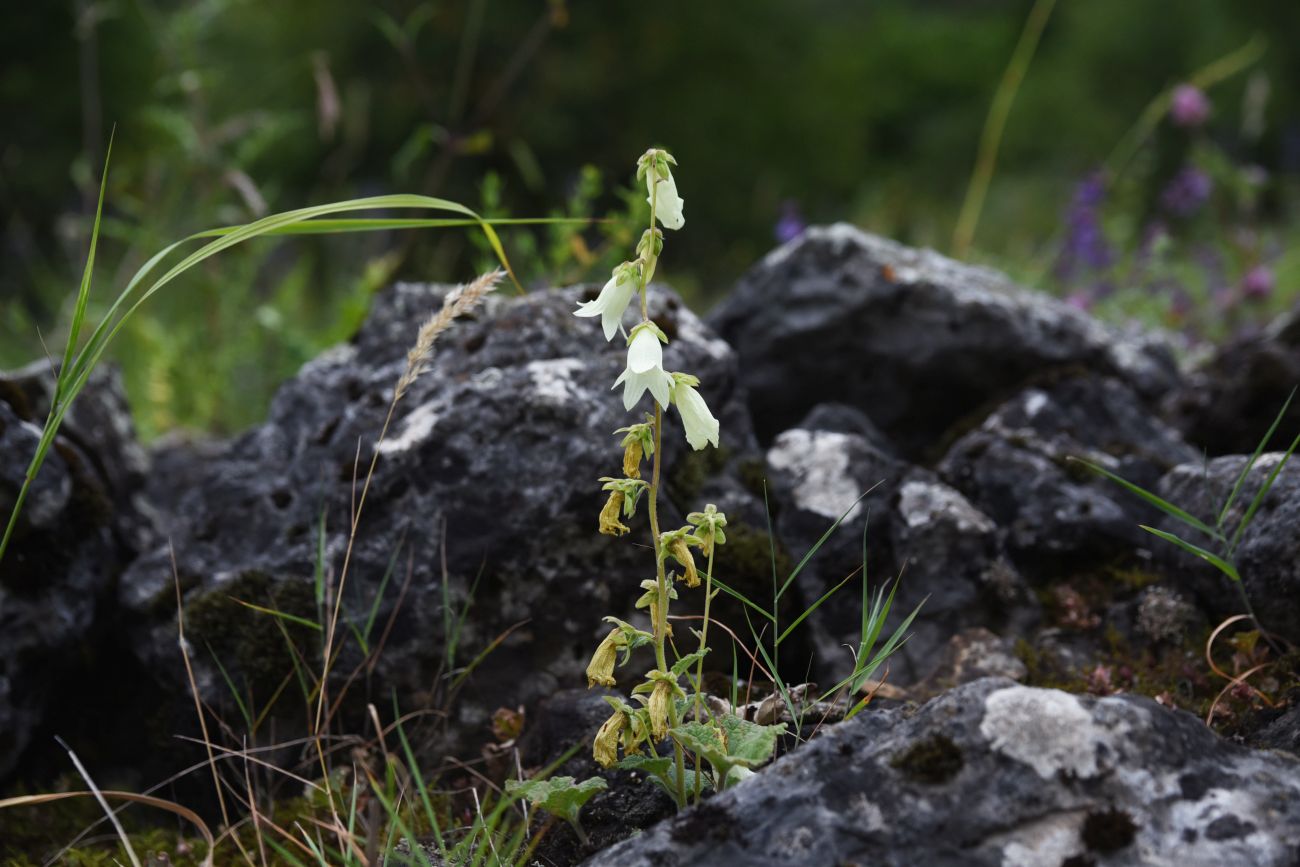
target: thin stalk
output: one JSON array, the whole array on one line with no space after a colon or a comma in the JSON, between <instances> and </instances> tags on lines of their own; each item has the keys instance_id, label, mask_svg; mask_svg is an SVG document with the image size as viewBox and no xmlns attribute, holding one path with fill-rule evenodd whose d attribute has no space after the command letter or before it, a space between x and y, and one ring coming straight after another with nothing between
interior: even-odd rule
<instances>
[{"instance_id":1,"label":"thin stalk","mask_svg":"<svg viewBox=\"0 0 1300 867\"><path fill-rule=\"evenodd\" d=\"M710 539L705 580L705 597L702 626L699 645L701 656L697 663L695 690L695 708L696 720L700 719L703 702L702 684L703 668L703 653L707 646L707 633L710 620L710 607L712 596L712 577L715 542ZM694 802L699 803L702 793L702 776L697 766L694 782Z\"/></svg>"},{"instance_id":2,"label":"thin stalk","mask_svg":"<svg viewBox=\"0 0 1300 867\"><path fill-rule=\"evenodd\" d=\"M654 450L652 480L649 490L649 503L648 508L657 567L657 589L660 603L657 607L658 622L655 626L656 659L659 670L665 673L670 671L667 661L665 645L667 640L669 599L665 563L661 550L660 531L657 512L657 497L660 485L662 454L663 407L656 400L654 423ZM657 263L655 230L659 176L651 164L651 202L650 235L647 259L647 267L643 269L641 298L643 319L648 321L648 284ZM678 805L685 806L684 751L679 741L673 740ZM669 702L669 728L676 728L679 723L675 699Z\"/></svg>"},{"instance_id":3,"label":"thin stalk","mask_svg":"<svg viewBox=\"0 0 1300 867\"><path fill-rule=\"evenodd\" d=\"M657 668L666 673L670 671L666 655L669 597L665 563L661 553L660 532L657 511L657 498L661 476L663 407L656 402L654 425L654 450L652 479L648 492L648 511L657 566L657 583L658 603L655 608L654 639ZM686 799L684 772L684 753L681 744L674 739L673 743L676 772L677 802L685 807ZM679 723L675 700L669 703L669 728L676 728Z\"/></svg>"},{"instance_id":4,"label":"thin stalk","mask_svg":"<svg viewBox=\"0 0 1300 867\"><path fill-rule=\"evenodd\" d=\"M956 258L965 258L971 247L989 186L993 176L1000 146L1010 111L1033 58L1041 36L1054 8L1056 0L1038 0L1031 10L993 100L982 131L976 163L954 232L952 250Z\"/></svg>"}]
</instances>

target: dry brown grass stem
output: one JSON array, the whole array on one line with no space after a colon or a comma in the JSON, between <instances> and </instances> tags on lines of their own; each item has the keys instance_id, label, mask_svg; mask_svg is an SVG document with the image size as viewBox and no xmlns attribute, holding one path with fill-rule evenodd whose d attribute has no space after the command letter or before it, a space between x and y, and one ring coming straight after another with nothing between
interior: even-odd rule
<instances>
[{"instance_id":1,"label":"dry brown grass stem","mask_svg":"<svg viewBox=\"0 0 1300 867\"><path fill-rule=\"evenodd\" d=\"M396 386L394 399L399 400L420 375L428 369L434 343L441 334L449 328L455 319L476 307L488 293L494 290L505 275L500 269L484 274L468 284L462 285L447 294L439 311L428 318L419 329L416 342L407 353L407 366Z\"/></svg>"},{"instance_id":2,"label":"dry brown grass stem","mask_svg":"<svg viewBox=\"0 0 1300 867\"><path fill-rule=\"evenodd\" d=\"M382 446L395 414L397 405L410 387L427 368L434 344L440 335L448 329L457 317L471 311L502 279L503 274L499 269L487 273L447 294L439 311L431 316L419 329L416 341L408 353L407 366L397 382L384 422L372 453L369 467L351 515L349 534L337 585L334 589L332 611L326 632L322 668L317 697L313 733L320 736L327 706L328 677L336 656L335 639L345 585L364 504L376 469ZM329 786L328 767L318 739L317 748L327 790ZM328 798L333 813L334 800L331 792ZM341 824L335 812L336 824Z\"/></svg>"},{"instance_id":3,"label":"dry brown grass stem","mask_svg":"<svg viewBox=\"0 0 1300 867\"><path fill-rule=\"evenodd\" d=\"M196 711L205 748L224 825L228 828L231 824L216 763L212 740L207 725L206 717L189 656L188 647L184 631L184 606L174 549L169 544L169 553L176 593L178 641ZM252 863L252 859L237 837L232 837L246 863ZM209 849L209 859L213 858L213 852Z\"/></svg>"}]
</instances>

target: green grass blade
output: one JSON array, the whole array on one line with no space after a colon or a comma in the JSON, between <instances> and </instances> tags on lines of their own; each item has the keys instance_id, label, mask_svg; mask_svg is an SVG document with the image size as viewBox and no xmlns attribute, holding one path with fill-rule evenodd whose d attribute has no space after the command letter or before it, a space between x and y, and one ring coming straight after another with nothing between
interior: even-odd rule
<instances>
[{"instance_id":1,"label":"green grass blade","mask_svg":"<svg viewBox=\"0 0 1300 867\"><path fill-rule=\"evenodd\" d=\"M771 613L754 602L738 591L731 588L714 576L712 580L714 586L751 608L771 622L775 623L775 619Z\"/></svg>"},{"instance_id":2,"label":"green grass blade","mask_svg":"<svg viewBox=\"0 0 1300 867\"><path fill-rule=\"evenodd\" d=\"M283 620L310 628L318 632L322 631L321 625L307 618L241 600L234 597L229 597L235 602L254 611L276 617Z\"/></svg>"},{"instance_id":3,"label":"green grass blade","mask_svg":"<svg viewBox=\"0 0 1300 867\"><path fill-rule=\"evenodd\" d=\"M1130 492L1166 514L1217 540L1223 541L1221 534L1215 529L1186 511L1151 492L1130 482L1098 465L1082 458L1071 457L1067 460L1075 461L1110 479Z\"/></svg>"},{"instance_id":4,"label":"green grass blade","mask_svg":"<svg viewBox=\"0 0 1300 867\"><path fill-rule=\"evenodd\" d=\"M213 659L235 702L239 711L245 722L247 729L251 731L253 727L253 718L228 672L211 646L205 640L204 645Z\"/></svg>"},{"instance_id":5,"label":"green grass blade","mask_svg":"<svg viewBox=\"0 0 1300 867\"><path fill-rule=\"evenodd\" d=\"M183 273L221 252L249 240L274 234L293 226L337 214L378 209L397 210L440 210L458 214L472 222L483 232L490 246L516 286L522 291L496 230L471 209L450 200L418 195L397 194L353 199L274 214L238 227L230 227L172 266L136 297L136 291L156 268L183 245L210 237L207 233L198 233L164 248L136 272L95 329L83 349L68 361L60 374L56 392L58 399L53 406L0 542L0 560L6 552L28 491L50 448L69 407L85 386L91 373L112 341L132 315L151 297ZM92 233L92 251L98 237L98 218Z\"/></svg>"},{"instance_id":6,"label":"green grass blade","mask_svg":"<svg viewBox=\"0 0 1300 867\"><path fill-rule=\"evenodd\" d=\"M1253 519L1258 509L1282 470L1289 461L1300 442L1300 435L1296 436L1283 456L1269 474L1265 482L1255 496L1238 526L1227 549L1230 557L1235 551L1245 531Z\"/></svg>"},{"instance_id":7,"label":"green grass blade","mask_svg":"<svg viewBox=\"0 0 1300 867\"><path fill-rule=\"evenodd\" d=\"M783 630L776 640L777 645L783 642L795 628L799 626L804 620L818 609L826 601L854 577L855 571L826 592L811 606L803 612Z\"/></svg>"},{"instance_id":8,"label":"green grass blade","mask_svg":"<svg viewBox=\"0 0 1300 867\"><path fill-rule=\"evenodd\" d=\"M877 483L865 491L851 504L810 549L803 557L787 578L776 594L774 599L779 600L806 565L822 546L847 518L863 499L875 490L882 483Z\"/></svg>"},{"instance_id":9,"label":"green grass blade","mask_svg":"<svg viewBox=\"0 0 1300 867\"><path fill-rule=\"evenodd\" d=\"M1240 581L1240 577L1236 569L1232 564L1216 554L1184 540L1173 534L1145 525L1140 525L1143 529L1155 535L1212 564L1234 581Z\"/></svg>"},{"instance_id":10,"label":"green grass blade","mask_svg":"<svg viewBox=\"0 0 1300 867\"><path fill-rule=\"evenodd\" d=\"M773 656L768 653L757 630L754 629L753 623L746 610L745 616L757 649L767 665L776 686L793 720L797 715L796 708L787 686L780 674Z\"/></svg>"},{"instance_id":11,"label":"green grass blade","mask_svg":"<svg viewBox=\"0 0 1300 867\"><path fill-rule=\"evenodd\" d=\"M1226 500L1217 518L1216 524L1221 533L1224 522L1246 479L1276 432L1296 394L1297 390L1293 389L1278 414L1265 434L1258 444L1256 449L1241 471L1236 480L1229 496Z\"/></svg>"},{"instance_id":12,"label":"green grass blade","mask_svg":"<svg viewBox=\"0 0 1300 867\"><path fill-rule=\"evenodd\" d=\"M300 236L379 231L394 231L431 228L471 228L486 225L497 227L532 226L560 224L576 224L587 225L604 221L593 218L514 218L477 220L449 218L356 218L352 219L316 219L279 228L263 233L268 237ZM242 226L236 225L203 231L191 237L196 238L211 238L225 236L237 230Z\"/></svg>"},{"instance_id":13,"label":"green grass blade","mask_svg":"<svg viewBox=\"0 0 1300 867\"><path fill-rule=\"evenodd\" d=\"M439 823L426 784L420 771L413 750L405 734L395 689L392 695L395 720L397 720L396 729L403 752L406 758L408 770L415 782L420 799L437 845L439 853L443 860L447 860L447 851Z\"/></svg>"},{"instance_id":14,"label":"green grass blade","mask_svg":"<svg viewBox=\"0 0 1300 867\"><path fill-rule=\"evenodd\" d=\"M51 409L52 414L57 404L61 401L65 375L71 366L86 313L94 268L106 189L106 184L111 157L113 134L111 135L107 146L96 208L85 265L79 287L64 353L63 361L58 373Z\"/></svg>"},{"instance_id":15,"label":"green grass blade","mask_svg":"<svg viewBox=\"0 0 1300 867\"><path fill-rule=\"evenodd\" d=\"M773 609L767 616L772 624L774 633L779 631L779 600L781 592L777 589L779 581L777 572L776 557L776 536L774 530L766 483L764 479L763 493L764 497L765 517L767 526L769 553L773 594ZM773 654L779 659L779 646L774 646Z\"/></svg>"},{"instance_id":16,"label":"green grass blade","mask_svg":"<svg viewBox=\"0 0 1300 867\"><path fill-rule=\"evenodd\" d=\"M307 867L307 865L286 848L275 842L275 840L270 838L264 838L266 845L275 851L277 855L293 867Z\"/></svg>"},{"instance_id":17,"label":"green grass blade","mask_svg":"<svg viewBox=\"0 0 1300 867\"><path fill-rule=\"evenodd\" d=\"M363 645L367 645L384 596L385 590L395 570L398 557L405 541L405 530L397 543L387 565L385 572L377 589L366 620L363 631Z\"/></svg>"}]
</instances>

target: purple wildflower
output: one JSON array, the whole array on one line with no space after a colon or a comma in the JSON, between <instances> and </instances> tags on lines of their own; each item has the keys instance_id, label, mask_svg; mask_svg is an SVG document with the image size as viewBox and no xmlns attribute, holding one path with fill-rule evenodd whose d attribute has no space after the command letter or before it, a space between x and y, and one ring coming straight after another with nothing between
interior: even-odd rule
<instances>
[{"instance_id":1,"label":"purple wildflower","mask_svg":"<svg viewBox=\"0 0 1300 867\"><path fill-rule=\"evenodd\" d=\"M1241 283L1241 289L1243 296L1249 299L1260 300L1271 295L1275 286L1275 277L1271 269L1267 265L1259 264L1250 269L1244 276Z\"/></svg>"},{"instance_id":2,"label":"purple wildflower","mask_svg":"<svg viewBox=\"0 0 1300 867\"><path fill-rule=\"evenodd\" d=\"M1094 300L1090 293L1082 290L1073 292L1064 299L1065 304L1083 312L1088 312L1094 307Z\"/></svg>"},{"instance_id":3,"label":"purple wildflower","mask_svg":"<svg viewBox=\"0 0 1300 867\"><path fill-rule=\"evenodd\" d=\"M1066 214L1066 230L1064 242L1056 267L1057 276L1063 280L1071 280L1080 269L1094 271L1104 269L1111 265L1113 260L1112 253L1101 226L1099 210L1105 198L1105 179L1101 172L1094 172L1083 180L1076 188L1074 197Z\"/></svg>"},{"instance_id":4,"label":"purple wildflower","mask_svg":"<svg viewBox=\"0 0 1300 867\"><path fill-rule=\"evenodd\" d=\"M774 227L774 237L780 243L785 243L794 239L801 235L806 228L806 224L796 202L792 200L787 200L782 203L780 216Z\"/></svg>"},{"instance_id":5,"label":"purple wildflower","mask_svg":"<svg viewBox=\"0 0 1300 867\"><path fill-rule=\"evenodd\" d=\"M1197 168L1188 166L1181 170L1174 176L1161 194L1161 205L1172 216L1185 218L1194 215L1208 200L1213 190L1213 182L1209 175Z\"/></svg>"},{"instance_id":6,"label":"purple wildflower","mask_svg":"<svg viewBox=\"0 0 1300 867\"><path fill-rule=\"evenodd\" d=\"M1201 126L1208 118L1211 108L1211 104L1203 91L1191 84L1182 84L1177 87L1173 94L1170 107L1170 117L1176 125L1186 128L1193 128Z\"/></svg>"}]
</instances>

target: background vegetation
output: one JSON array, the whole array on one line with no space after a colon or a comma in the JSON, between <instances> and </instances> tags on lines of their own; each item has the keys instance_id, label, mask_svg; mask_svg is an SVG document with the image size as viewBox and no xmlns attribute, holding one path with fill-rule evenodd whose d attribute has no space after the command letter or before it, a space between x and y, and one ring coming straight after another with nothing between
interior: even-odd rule
<instances>
[{"instance_id":1,"label":"background vegetation","mask_svg":"<svg viewBox=\"0 0 1300 867\"><path fill-rule=\"evenodd\" d=\"M948 250L990 102L1034 3L928 0L579 3L562 0L282 0L273 4L240 0L57 0L8 8L0 41L0 239L0 365L23 364L58 344L81 266L108 130L117 129L97 285L104 305L148 255L190 232L318 202L394 191L447 196L495 215L623 215L636 200L626 189L630 166L648 141L660 141L678 155L690 226L662 274L705 307L782 235L805 223L845 219L900 240ZM1063 0L1056 4L1011 111L971 254L1084 305L1215 338L1253 327L1290 302L1300 268L1290 252L1300 159L1300 57L1287 49L1300 29L1300 7L1270 2ZM351 333L374 291L393 279L460 280L486 256L469 233L423 232L258 244L223 257L151 302L115 346L141 427L150 436L180 425L227 433L259 420L274 386L322 347ZM505 237L526 282L537 285L595 277L626 244L615 225L585 231L512 230ZM1236 51L1242 63L1206 89L1212 112L1200 125L1159 124L1117 172L1117 148L1159 94ZM1167 189L1190 167L1210 180L1188 213L1171 212Z\"/></svg>"}]
</instances>

